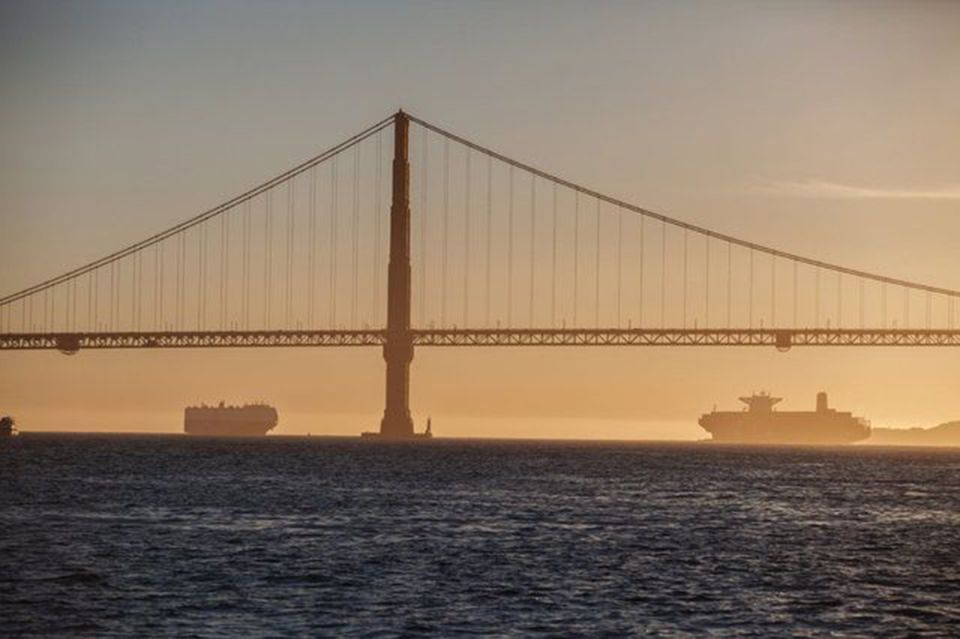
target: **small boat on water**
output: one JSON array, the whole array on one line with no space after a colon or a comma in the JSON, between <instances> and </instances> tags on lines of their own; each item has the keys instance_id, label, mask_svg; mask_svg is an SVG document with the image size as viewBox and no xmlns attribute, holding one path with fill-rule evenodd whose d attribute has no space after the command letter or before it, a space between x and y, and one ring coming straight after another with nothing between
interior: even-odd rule
<instances>
[{"instance_id":1,"label":"small boat on water","mask_svg":"<svg viewBox=\"0 0 960 639\"><path fill-rule=\"evenodd\" d=\"M5 416L0 419L0 437L11 437L16 436L20 433L18 433L14 419L10 416Z\"/></svg>"}]
</instances>

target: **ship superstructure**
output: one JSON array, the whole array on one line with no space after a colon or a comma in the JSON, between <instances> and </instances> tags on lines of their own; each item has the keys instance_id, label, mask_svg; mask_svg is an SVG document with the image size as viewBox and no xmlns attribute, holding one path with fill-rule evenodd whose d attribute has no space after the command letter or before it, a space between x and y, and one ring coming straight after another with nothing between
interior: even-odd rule
<instances>
[{"instance_id":1,"label":"ship superstructure","mask_svg":"<svg viewBox=\"0 0 960 639\"><path fill-rule=\"evenodd\" d=\"M843 412L829 408L827 394L821 391L817 396L816 411L777 411L774 407L783 399L763 393L739 398L747 407L741 411L714 411L700 417L699 424L712 435L712 440L718 442L784 444L847 444L866 439L870 434L870 425L865 419L853 416L851 412Z\"/></svg>"},{"instance_id":2,"label":"ship superstructure","mask_svg":"<svg viewBox=\"0 0 960 639\"><path fill-rule=\"evenodd\" d=\"M186 434L205 436L241 436L246 437L263 436L278 424L278 414L275 408L263 403L246 404L242 406L227 406L222 401L216 406L201 405L186 408L184 415L184 430Z\"/></svg>"}]
</instances>

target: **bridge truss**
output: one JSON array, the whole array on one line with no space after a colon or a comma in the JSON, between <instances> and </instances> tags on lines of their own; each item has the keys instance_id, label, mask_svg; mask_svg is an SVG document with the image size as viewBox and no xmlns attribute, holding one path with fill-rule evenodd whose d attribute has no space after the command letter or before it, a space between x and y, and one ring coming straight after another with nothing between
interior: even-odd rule
<instances>
[{"instance_id":1,"label":"bridge truss","mask_svg":"<svg viewBox=\"0 0 960 639\"><path fill-rule=\"evenodd\" d=\"M797 329L628 329L466 329L411 330L414 346L500 347L523 346L753 346L773 347L784 351L796 346L960 346L960 330ZM67 354L74 354L82 349L292 347L383 346L387 339L385 330L294 330L280 331L81 333L53 334L42 333L0 334L0 350L30 350L55 349Z\"/></svg>"}]
</instances>

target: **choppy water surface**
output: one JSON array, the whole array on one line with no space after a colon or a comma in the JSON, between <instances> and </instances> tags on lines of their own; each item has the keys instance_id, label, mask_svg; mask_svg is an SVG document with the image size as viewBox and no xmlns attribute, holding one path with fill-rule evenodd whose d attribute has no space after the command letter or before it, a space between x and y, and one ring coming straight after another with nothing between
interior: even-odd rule
<instances>
[{"instance_id":1,"label":"choppy water surface","mask_svg":"<svg viewBox=\"0 0 960 639\"><path fill-rule=\"evenodd\" d=\"M585 634L849 634L950 634L960 628L960 450L732 448L706 445L455 442L389 444L330 439L213 440L166 437L28 435L0 444L0 634L121 635L195 634L206 635Z\"/></svg>"}]
</instances>

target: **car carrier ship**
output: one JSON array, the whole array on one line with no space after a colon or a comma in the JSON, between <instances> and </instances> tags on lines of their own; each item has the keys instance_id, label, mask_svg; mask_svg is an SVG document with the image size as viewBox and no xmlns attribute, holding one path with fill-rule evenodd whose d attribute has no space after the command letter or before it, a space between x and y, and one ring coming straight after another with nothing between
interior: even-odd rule
<instances>
[{"instance_id":1,"label":"car carrier ship","mask_svg":"<svg viewBox=\"0 0 960 639\"><path fill-rule=\"evenodd\" d=\"M713 442L780 444L809 444L830 445L847 444L863 440L869 437L871 431L869 422L863 418L855 417L849 412L841 412L828 407L827 393L821 391L817 396L816 411L776 411L773 407L783 399L764 393L738 398L748 407L741 411L714 411L701 417L698 424L711 433Z\"/></svg>"},{"instance_id":2,"label":"car carrier ship","mask_svg":"<svg viewBox=\"0 0 960 639\"><path fill-rule=\"evenodd\" d=\"M275 408L263 403L246 404L242 406L226 406L222 401L216 406L200 405L186 408L184 415L184 432L191 435L206 436L226 436L249 437L263 436L278 424L278 414Z\"/></svg>"}]
</instances>

